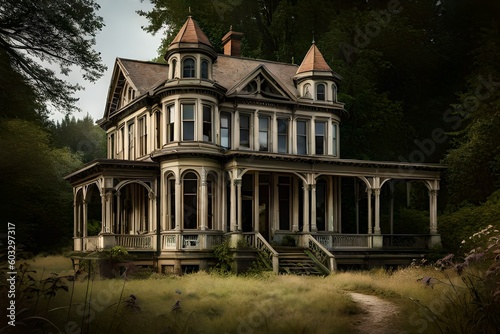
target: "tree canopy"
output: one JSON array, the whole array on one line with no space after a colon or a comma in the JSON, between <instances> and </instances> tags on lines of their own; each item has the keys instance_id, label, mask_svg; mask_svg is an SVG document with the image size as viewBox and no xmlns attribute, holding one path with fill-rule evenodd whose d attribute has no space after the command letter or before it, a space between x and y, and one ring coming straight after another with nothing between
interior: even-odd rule
<instances>
[{"instance_id":1,"label":"tree canopy","mask_svg":"<svg viewBox=\"0 0 500 334\"><path fill-rule=\"evenodd\" d=\"M102 18L96 15L99 6L94 0L75 0L67 2L56 0L33 1L29 0L5 0L0 3L0 57L2 61L2 69L6 66L22 76L25 85L29 85L36 94L37 102L47 103L58 110L64 112L70 112L76 110L74 92L81 89L80 85L70 83L60 78L53 68L58 66L61 75L66 75L75 68L81 68L83 80L94 81L101 77L106 67L102 64L100 54L93 49L96 34L104 25Z\"/></svg>"}]
</instances>

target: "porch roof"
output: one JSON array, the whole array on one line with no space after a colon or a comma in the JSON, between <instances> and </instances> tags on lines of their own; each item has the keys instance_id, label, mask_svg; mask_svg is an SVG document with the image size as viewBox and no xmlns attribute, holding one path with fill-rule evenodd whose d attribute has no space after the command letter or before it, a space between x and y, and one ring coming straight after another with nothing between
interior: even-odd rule
<instances>
[{"instance_id":1,"label":"porch roof","mask_svg":"<svg viewBox=\"0 0 500 334\"><path fill-rule=\"evenodd\" d=\"M159 165L157 162L149 161L136 161L132 160L112 159L97 159L85 164L77 170L63 177L64 179L73 184L74 183L100 173L106 170L137 170L143 171L147 170L152 171L159 170Z\"/></svg>"}]
</instances>

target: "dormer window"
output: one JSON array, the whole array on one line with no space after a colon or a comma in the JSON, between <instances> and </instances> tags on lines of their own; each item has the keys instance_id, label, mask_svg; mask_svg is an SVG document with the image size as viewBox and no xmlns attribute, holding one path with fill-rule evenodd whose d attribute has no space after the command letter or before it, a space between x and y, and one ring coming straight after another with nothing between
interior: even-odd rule
<instances>
[{"instance_id":1,"label":"dormer window","mask_svg":"<svg viewBox=\"0 0 500 334\"><path fill-rule=\"evenodd\" d=\"M325 84L318 84L316 87L316 100L320 101L324 101L326 100L325 91Z\"/></svg>"},{"instance_id":2,"label":"dormer window","mask_svg":"<svg viewBox=\"0 0 500 334\"><path fill-rule=\"evenodd\" d=\"M202 60L201 65L201 79L208 79L208 68L209 64L207 60Z\"/></svg>"},{"instance_id":3,"label":"dormer window","mask_svg":"<svg viewBox=\"0 0 500 334\"><path fill-rule=\"evenodd\" d=\"M195 63L194 59L190 58L188 58L183 61L183 78L194 78L195 76Z\"/></svg>"}]
</instances>

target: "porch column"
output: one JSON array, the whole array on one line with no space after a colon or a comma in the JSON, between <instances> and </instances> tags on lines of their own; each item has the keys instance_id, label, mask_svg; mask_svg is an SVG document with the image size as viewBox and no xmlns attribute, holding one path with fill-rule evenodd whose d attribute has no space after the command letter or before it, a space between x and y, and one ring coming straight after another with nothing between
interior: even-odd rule
<instances>
[{"instance_id":1,"label":"porch column","mask_svg":"<svg viewBox=\"0 0 500 334\"><path fill-rule=\"evenodd\" d=\"M231 178L230 179L230 232L232 232L236 231L236 193L235 180Z\"/></svg>"},{"instance_id":2,"label":"porch column","mask_svg":"<svg viewBox=\"0 0 500 334\"><path fill-rule=\"evenodd\" d=\"M253 227L255 232L259 232L260 215L259 202L260 202L259 197L259 172L255 172L254 177L254 206L254 210Z\"/></svg>"},{"instance_id":3,"label":"porch column","mask_svg":"<svg viewBox=\"0 0 500 334\"><path fill-rule=\"evenodd\" d=\"M336 223L334 207L333 203L335 199L334 192L334 177L332 176L328 176L327 191L327 223L326 230L332 232L330 231L334 231L334 226Z\"/></svg>"},{"instance_id":4,"label":"porch column","mask_svg":"<svg viewBox=\"0 0 500 334\"><path fill-rule=\"evenodd\" d=\"M235 181L237 189L237 212L236 231L241 231L242 227L241 225L242 219L242 205L241 190L242 180L240 179L236 179Z\"/></svg>"},{"instance_id":5,"label":"porch column","mask_svg":"<svg viewBox=\"0 0 500 334\"><path fill-rule=\"evenodd\" d=\"M380 223L380 193L381 189L380 188L377 188L373 189L375 196L375 223L374 234L378 234L379 235L381 234Z\"/></svg>"},{"instance_id":6,"label":"porch column","mask_svg":"<svg viewBox=\"0 0 500 334\"><path fill-rule=\"evenodd\" d=\"M78 232L78 227L79 213L77 201L76 196L77 196L75 193L74 198L73 207L74 215L73 213L74 221L74 237L80 237L79 233Z\"/></svg>"},{"instance_id":7,"label":"porch column","mask_svg":"<svg viewBox=\"0 0 500 334\"><path fill-rule=\"evenodd\" d=\"M430 203L429 205L430 225L430 234L436 234L438 233L437 228L437 190L433 189L429 191L429 199Z\"/></svg>"},{"instance_id":8,"label":"porch column","mask_svg":"<svg viewBox=\"0 0 500 334\"><path fill-rule=\"evenodd\" d=\"M103 212L103 215L105 218L103 222L103 232L106 233L111 233L112 230L111 227L113 215L112 209L113 207L113 195L111 191L110 191L105 194L105 215Z\"/></svg>"},{"instance_id":9,"label":"porch column","mask_svg":"<svg viewBox=\"0 0 500 334\"><path fill-rule=\"evenodd\" d=\"M299 199L299 181L294 178L292 179L293 189L293 194L292 205L293 209L292 220L292 231L294 232L298 232L299 230L299 216L298 218L299 210L299 204L300 206Z\"/></svg>"},{"instance_id":10,"label":"porch column","mask_svg":"<svg viewBox=\"0 0 500 334\"><path fill-rule=\"evenodd\" d=\"M106 220L106 193L102 191L100 191L101 203L101 229L100 233L105 233Z\"/></svg>"},{"instance_id":11,"label":"porch column","mask_svg":"<svg viewBox=\"0 0 500 334\"><path fill-rule=\"evenodd\" d=\"M310 185L311 193L311 232L317 232L317 224L316 219L317 219L316 215L317 207L316 188L316 184L312 184Z\"/></svg>"},{"instance_id":12,"label":"porch column","mask_svg":"<svg viewBox=\"0 0 500 334\"><path fill-rule=\"evenodd\" d=\"M182 213L181 211L182 197L181 180L180 175L176 175L175 178L176 178L175 185L175 230L177 231L181 231L182 229L182 222L181 217Z\"/></svg>"},{"instance_id":13,"label":"porch column","mask_svg":"<svg viewBox=\"0 0 500 334\"><path fill-rule=\"evenodd\" d=\"M304 181L303 188L303 202L304 200L303 207L303 232L308 233L309 233L309 219L310 215L309 208L309 185L305 182Z\"/></svg>"},{"instance_id":14,"label":"porch column","mask_svg":"<svg viewBox=\"0 0 500 334\"><path fill-rule=\"evenodd\" d=\"M390 184L390 205L389 212L390 230L390 234L392 235L394 232L394 193L395 183L391 180L389 186Z\"/></svg>"},{"instance_id":15,"label":"porch column","mask_svg":"<svg viewBox=\"0 0 500 334\"><path fill-rule=\"evenodd\" d=\"M148 196L149 201L148 202L149 207L148 222L148 232L152 233L155 229L155 227L152 223L157 221L156 216L156 211L157 213L156 206L156 195L151 191Z\"/></svg>"},{"instance_id":16,"label":"porch column","mask_svg":"<svg viewBox=\"0 0 500 334\"><path fill-rule=\"evenodd\" d=\"M338 233L342 233L342 201L341 182L341 177L337 175L336 180L336 204L337 210L336 208L337 214L336 213L337 220L337 227L336 232Z\"/></svg>"},{"instance_id":17,"label":"porch column","mask_svg":"<svg viewBox=\"0 0 500 334\"><path fill-rule=\"evenodd\" d=\"M82 229L83 227L82 235L84 238L87 237L87 218L88 214L87 209L87 201L85 200L82 201L83 217L83 224Z\"/></svg>"},{"instance_id":18,"label":"porch column","mask_svg":"<svg viewBox=\"0 0 500 334\"><path fill-rule=\"evenodd\" d=\"M356 230L356 234L359 234L359 189L358 182L357 178L354 178L354 187L355 205L355 216Z\"/></svg>"},{"instance_id":19,"label":"porch column","mask_svg":"<svg viewBox=\"0 0 500 334\"><path fill-rule=\"evenodd\" d=\"M372 234L372 211L371 200L372 190L371 188L367 188L367 192L368 216L368 234Z\"/></svg>"},{"instance_id":20,"label":"porch column","mask_svg":"<svg viewBox=\"0 0 500 334\"><path fill-rule=\"evenodd\" d=\"M113 231L117 234L121 234L122 229L121 218L121 200L120 195L121 195L119 191L117 191L116 194L117 205L116 222L115 231Z\"/></svg>"},{"instance_id":21,"label":"porch column","mask_svg":"<svg viewBox=\"0 0 500 334\"><path fill-rule=\"evenodd\" d=\"M201 177L201 189L200 194L201 198L200 203L200 230L204 231L206 230L207 220L208 207L207 194L206 173L206 172L205 168L202 168Z\"/></svg>"}]
</instances>

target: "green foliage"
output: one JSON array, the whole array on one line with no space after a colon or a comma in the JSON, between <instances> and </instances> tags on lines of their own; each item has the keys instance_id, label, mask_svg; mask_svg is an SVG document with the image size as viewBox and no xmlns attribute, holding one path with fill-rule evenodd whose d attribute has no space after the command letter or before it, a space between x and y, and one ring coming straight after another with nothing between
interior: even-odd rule
<instances>
[{"instance_id":1,"label":"green foliage","mask_svg":"<svg viewBox=\"0 0 500 334\"><path fill-rule=\"evenodd\" d=\"M115 246L110 248L109 248L102 251L103 258L104 258L113 262L122 262L125 260L130 259L130 255L124 246Z\"/></svg>"},{"instance_id":2,"label":"green foliage","mask_svg":"<svg viewBox=\"0 0 500 334\"><path fill-rule=\"evenodd\" d=\"M37 101L49 103L54 107L64 112L68 112L78 109L74 104L77 99L71 95L82 87L74 85L57 77L54 70L42 65L42 61L57 66L63 75L68 75L71 71L73 66L80 67L83 79L93 82L100 78L106 68L101 62L100 54L92 49L95 44L95 37L104 25L102 18L95 15L100 6L93 0L77 0L70 2L63 2L55 0L48 0L41 2L35 2L28 0L3 0L0 12L0 48L8 58L12 68L24 78L24 82L34 91Z\"/></svg>"},{"instance_id":3,"label":"green foliage","mask_svg":"<svg viewBox=\"0 0 500 334\"><path fill-rule=\"evenodd\" d=\"M0 125L0 180L2 191L5 195L0 204L0 211L5 222L10 222L16 224L16 241L25 246L27 251L36 252L49 250L67 245L71 241L73 214L72 206L73 198L71 187L62 177L81 165L81 161L66 149L56 149L51 146L49 133L39 126L26 121L2 119Z\"/></svg>"},{"instance_id":4,"label":"green foliage","mask_svg":"<svg viewBox=\"0 0 500 334\"><path fill-rule=\"evenodd\" d=\"M88 219L87 224L87 235L90 236L94 236L98 235L101 231L102 225L101 221L100 221L93 219Z\"/></svg>"},{"instance_id":5,"label":"green foliage","mask_svg":"<svg viewBox=\"0 0 500 334\"><path fill-rule=\"evenodd\" d=\"M105 131L95 124L92 118L88 114L82 119L77 119L68 115L59 123L51 124L50 128L53 135L55 145L62 148L67 147L73 152L81 156L81 160L85 163L92 161L92 160L106 157L106 136Z\"/></svg>"},{"instance_id":6,"label":"green foliage","mask_svg":"<svg viewBox=\"0 0 500 334\"><path fill-rule=\"evenodd\" d=\"M225 239L221 244L214 246L214 255L217 259L217 263L215 268L222 273L230 272L233 261L233 256L231 250L229 246L229 240Z\"/></svg>"},{"instance_id":7,"label":"green foliage","mask_svg":"<svg viewBox=\"0 0 500 334\"><path fill-rule=\"evenodd\" d=\"M485 203L479 206L469 205L463 207L456 211L443 214L438 217L438 226L442 239L443 247L450 252L458 254L465 252L462 245L469 242L475 232L480 230L490 225L494 226L496 229L500 229L500 223L498 219L500 216L500 189L491 195Z\"/></svg>"}]
</instances>

